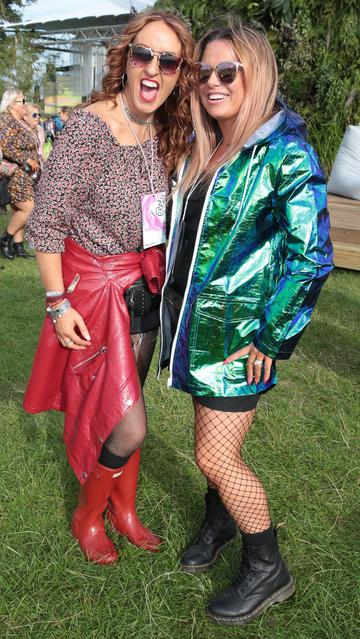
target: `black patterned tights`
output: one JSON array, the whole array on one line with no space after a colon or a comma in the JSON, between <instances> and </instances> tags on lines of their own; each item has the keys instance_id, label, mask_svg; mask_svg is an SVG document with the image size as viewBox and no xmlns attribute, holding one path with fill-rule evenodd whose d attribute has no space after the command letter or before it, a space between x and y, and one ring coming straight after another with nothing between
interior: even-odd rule
<instances>
[{"instance_id":1,"label":"black patterned tights","mask_svg":"<svg viewBox=\"0 0 360 639\"><path fill-rule=\"evenodd\" d=\"M147 423L145 406L142 392L139 399L134 407L115 427L108 438L105 445L106 449L115 455L122 457L130 456L137 448L141 446L145 437L147 430ZM131 335L135 359L141 387L143 386L148 372L155 346L157 334L157 330L149 332Z\"/></svg>"},{"instance_id":2,"label":"black patterned tights","mask_svg":"<svg viewBox=\"0 0 360 639\"><path fill-rule=\"evenodd\" d=\"M268 529L271 524L267 499L264 489L260 481L244 462L241 456L241 450L247 433L251 425L255 410L244 412L229 412L217 411L201 405L194 400L195 412L195 444L196 462L199 468L207 478L210 484L216 488L225 506L243 533L254 534Z\"/></svg>"}]
</instances>

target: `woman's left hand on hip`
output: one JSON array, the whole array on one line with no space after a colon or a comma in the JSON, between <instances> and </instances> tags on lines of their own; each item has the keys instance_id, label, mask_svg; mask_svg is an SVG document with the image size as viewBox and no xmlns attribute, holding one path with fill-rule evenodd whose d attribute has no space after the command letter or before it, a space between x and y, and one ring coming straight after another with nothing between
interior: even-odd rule
<instances>
[{"instance_id":1,"label":"woman's left hand on hip","mask_svg":"<svg viewBox=\"0 0 360 639\"><path fill-rule=\"evenodd\" d=\"M264 369L263 380L265 384L268 381L270 377L271 368L273 360L259 351L252 342L249 345L235 352L224 360L224 364L227 364L241 357L248 355L247 366L247 382L249 385L253 383L257 384L260 381L262 369Z\"/></svg>"}]
</instances>

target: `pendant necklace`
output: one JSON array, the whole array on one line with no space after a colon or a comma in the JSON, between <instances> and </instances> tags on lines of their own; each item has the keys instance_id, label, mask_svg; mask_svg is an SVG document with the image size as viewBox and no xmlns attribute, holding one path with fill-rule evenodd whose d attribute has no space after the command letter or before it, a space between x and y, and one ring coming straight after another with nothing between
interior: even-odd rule
<instances>
[{"instance_id":1,"label":"pendant necklace","mask_svg":"<svg viewBox=\"0 0 360 639\"><path fill-rule=\"evenodd\" d=\"M141 152L146 170L148 175L152 194L154 195L153 178L154 156L153 146L152 125L152 120L148 121L151 145L151 161L150 170L149 167L148 162L141 144L139 139L131 123L131 121L126 111L125 106L122 95L120 92L120 96L123 113L131 131Z\"/></svg>"},{"instance_id":2,"label":"pendant necklace","mask_svg":"<svg viewBox=\"0 0 360 639\"><path fill-rule=\"evenodd\" d=\"M149 180L152 195L155 201L155 214L159 217L163 217L166 210L166 201L165 194L161 194L161 197L157 198L154 187L153 174L154 176L154 148L152 130L152 124L153 120L149 119L147 122L149 129L151 145L151 161L150 168L142 145L133 127L130 119L126 111L124 102L121 92L120 97L123 113L131 131L136 141L142 155L145 167Z\"/></svg>"}]
</instances>

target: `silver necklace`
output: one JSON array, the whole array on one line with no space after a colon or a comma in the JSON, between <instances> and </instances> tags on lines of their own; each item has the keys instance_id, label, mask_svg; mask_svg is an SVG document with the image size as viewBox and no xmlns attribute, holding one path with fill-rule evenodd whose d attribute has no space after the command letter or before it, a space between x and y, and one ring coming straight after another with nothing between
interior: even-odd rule
<instances>
[{"instance_id":1,"label":"silver necklace","mask_svg":"<svg viewBox=\"0 0 360 639\"><path fill-rule=\"evenodd\" d=\"M122 109L126 120L133 135L141 152L144 162L145 167L148 175L152 194L155 195L153 183L154 161L154 150L153 145L152 126L152 120L149 120L147 123L149 127L150 138L151 142L151 161L150 170L147 159L141 144L137 135L132 125L125 106L121 92L120 97Z\"/></svg>"},{"instance_id":2,"label":"silver necklace","mask_svg":"<svg viewBox=\"0 0 360 639\"><path fill-rule=\"evenodd\" d=\"M147 126L153 124L154 122L153 118L145 119L138 118L138 117L133 114L129 108L125 103L122 96L121 92L120 95L123 111L128 121L130 120L131 121L141 126Z\"/></svg>"}]
</instances>

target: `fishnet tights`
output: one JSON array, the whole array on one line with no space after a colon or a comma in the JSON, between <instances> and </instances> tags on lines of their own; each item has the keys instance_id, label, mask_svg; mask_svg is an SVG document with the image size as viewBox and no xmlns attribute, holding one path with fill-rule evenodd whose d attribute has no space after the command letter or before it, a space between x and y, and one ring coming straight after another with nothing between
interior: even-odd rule
<instances>
[{"instance_id":1,"label":"fishnet tights","mask_svg":"<svg viewBox=\"0 0 360 639\"><path fill-rule=\"evenodd\" d=\"M141 446L146 435L147 429L147 420L143 394L141 393L139 400L134 407L115 427L106 441L106 449L115 455L126 457L131 455L135 450ZM149 332L131 335L135 359L141 387L143 387L150 365L156 342L157 330Z\"/></svg>"},{"instance_id":2,"label":"fishnet tights","mask_svg":"<svg viewBox=\"0 0 360 639\"><path fill-rule=\"evenodd\" d=\"M196 463L211 485L216 488L226 508L243 533L254 534L268 529L271 524L267 499L264 489L260 481L244 462L241 456L241 449L252 422L255 410L244 412L226 412L214 410L201 405L194 401L195 411L195 445Z\"/></svg>"}]
</instances>

